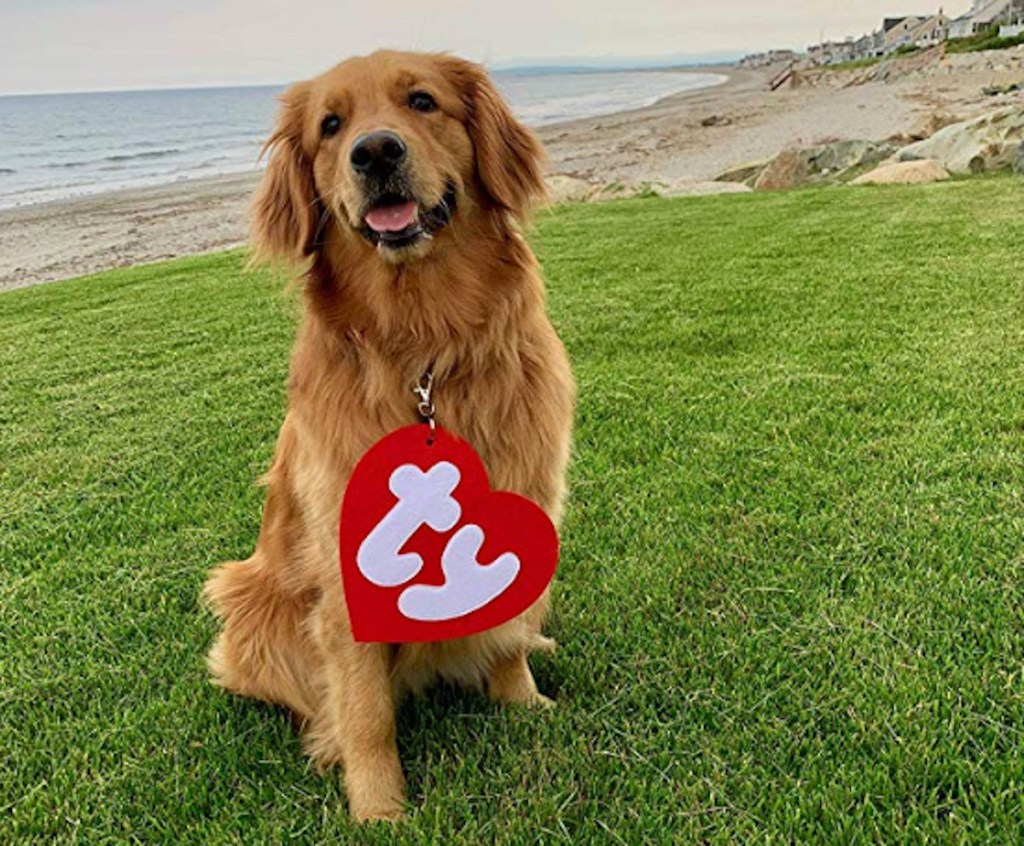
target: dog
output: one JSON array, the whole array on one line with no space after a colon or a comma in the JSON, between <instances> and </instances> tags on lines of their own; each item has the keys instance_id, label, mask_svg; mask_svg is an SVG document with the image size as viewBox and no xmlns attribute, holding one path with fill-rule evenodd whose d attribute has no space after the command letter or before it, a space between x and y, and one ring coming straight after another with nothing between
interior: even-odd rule
<instances>
[{"instance_id":1,"label":"dog","mask_svg":"<svg viewBox=\"0 0 1024 846\"><path fill-rule=\"evenodd\" d=\"M481 66L450 55L382 51L346 60L317 78L294 85L283 94L276 126L267 142L270 158L253 203L252 241L256 260L293 263L301 272L304 306L290 365L287 409L266 482L266 501L255 551L248 560L222 563L211 572L203 596L222 626L206 660L215 683L229 691L289 708L302 728L305 750L320 766L342 765L350 814L360 821L399 818L405 809L405 785L396 743L396 708L400 698L442 680L486 692L492 700L529 706L549 704L536 685L527 661L530 652L551 647L541 630L549 603L547 592L523 614L496 628L458 640L400 645L356 642L351 632L339 570L338 521L343 492L358 458L384 435L420 420L411 387L432 372L438 424L469 442L480 455L494 486L532 499L558 525L565 497L575 393L568 357L547 315L540 267L522 235L531 208L545 197L543 149L534 134L516 119Z\"/></svg>"}]
</instances>

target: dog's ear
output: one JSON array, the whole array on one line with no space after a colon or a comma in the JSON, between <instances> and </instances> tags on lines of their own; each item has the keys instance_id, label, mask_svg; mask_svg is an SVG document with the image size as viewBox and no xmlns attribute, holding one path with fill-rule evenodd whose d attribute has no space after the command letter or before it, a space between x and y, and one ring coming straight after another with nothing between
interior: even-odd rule
<instances>
[{"instance_id":1,"label":"dog's ear","mask_svg":"<svg viewBox=\"0 0 1024 846\"><path fill-rule=\"evenodd\" d=\"M447 73L461 92L466 114L466 125L475 148L477 173L482 187L492 204L523 221L533 205L546 199L547 191L543 176L546 161L543 147L533 132L516 119L482 66L446 55Z\"/></svg>"},{"instance_id":2,"label":"dog's ear","mask_svg":"<svg viewBox=\"0 0 1024 846\"><path fill-rule=\"evenodd\" d=\"M251 235L255 259L260 260L280 259L298 261L310 255L315 248L318 207L311 162L304 150L302 139L304 122L310 91L308 83L299 83L288 89L281 97L276 127L263 149L264 154L269 151L270 159L253 201Z\"/></svg>"}]
</instances>

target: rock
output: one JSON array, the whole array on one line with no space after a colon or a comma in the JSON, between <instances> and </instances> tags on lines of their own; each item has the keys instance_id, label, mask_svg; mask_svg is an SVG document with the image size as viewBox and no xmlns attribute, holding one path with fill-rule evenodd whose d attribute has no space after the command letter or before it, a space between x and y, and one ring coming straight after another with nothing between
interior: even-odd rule
<instances>
[{"instance_id":1,"label":"rock","mask_svg":"<svg viewBox=\"0 0 1024 846\"><path fill-rule=\"evenodd\" d=\"M742 183L751 183L755 180L773 159L764 159L734 166L726 170L714 177L714 181L719 182Z\"/></svg>"},{"instance_id":2,"label":"rock","mask_svg":"<svg viewBox=\"0 0 1024 846\"><path fill-rule=\"evenodd\" d=\"M748 186L740 183L731 182L703 181L681 179L668 184L655 184L651 186L651 190L661 196L667 197L688 196L703 196L721 194L750 193L753 189Z\"/></svg>"},{"instance_id":3,"label":"rock","mask_svg":"<svg viewBox=\"0 0 1024 846\"><path fill-rule=\"evenodd\" d=\"M943 129L958 122L958 118L946 112L932 112L918 121L907 134L912 142L926 139Z\"/></svg>"},{"instance_id":4,"label":"rock","mask_svg":"<svg viewBox=\"0 0 1024 846\"><path fill-rule=\"evenodd\" d=\"M780 153L764 168L755 181L754 189L760 191L789 189L802 186L806 184L810 175L806 157L801 151L789 149Z\"/></svg>"},{"instance_id":5,"label":"rock","mask_svg":"<svg viewBox=\"0 0 1024 846\"><path fill-rule=\"evenodd\" d=\"M950 178L949 172L937 161L927 160L904 162L889 162L853 180L851 184L855 185L878 184L920 184L946 180Z\"/></svg>"},{"instance_id":6,"label":"rock","mask_svg":"<svg viewBox=\"0 0 1024 846\"><path fill-rule=\"evenodd\" d=\"M877 143L860 140L847 140L845 141L836 141L810 148L806 152L809 170L814 174L836 175L848 170L876 164L890 157L895 150L894 146L887 143Z\"/></svg>"},{"instance_id":7,"label":"rock","mask_svg":"<svg viewBox=\"0 0 1024 846\"><path fill-rule=\"evenodd\" d=\"M1013 165L1024 137L1024 107L1015 106L1002 109L974 119L953 124L942 129L929 138L903 148L897 155L898 160L906 162L933 158L951 172L959 174L977 173L1007 168Z\"/></svg>"},{"instance_id":8,"label":"rock","mask_svg":"<svg viewBox=\"0 0 1024 846\"><path fill-rule=\"evenodd\" d=\"M1014 84L985 86L982 89L982 93L987 96L998 96L1013 93L1022 90L1024 83L1019 82Z\"/></svg>"},{"instance_id":9,"label":"rock","mask_svg":"<svg viewBox=\"0 0 1024 846\"><path fill-rule=\"evenodd\" d=\"M727 126L732 124L732 119L727 116L723 116L715 114L701 120L701 126L705 128L719 126Z\"/></svg>"},{"instance_id":10,"label":"rock","mask_svg":"<svg viewBox=\"0 0 1024 846\"><path fill-rule=\"evenodd\" d=\"M753 186L758 190L767 190L843 182L891 156L898 147L888 142L877 143L861 140L830 140L824 143L799 150L785 151L760 171Z\"/></svg>"},{"instance_id":11,"label":"rock","mask_svg":"<svg viewBox=\"0 0 1024 846\"><path fill-rule=\"evenodd\" d=\"M1017 155L1015 159L1013 169L1016 174L1020 175L1024 175L1024 143L1018 149Z\"/></svg>"},{"instance_id":12,"label":"rock","mask_svg":"<svg viewBox=\"0 0 1024 846\"><path fill-rule=\"evenodd\" d=\"M554 204L568 202L582 202L591 198L598 191L597 187L586 181L569 175L561 174L553 174L546 178L550 201Z\"/></svg>"}]
</instances>

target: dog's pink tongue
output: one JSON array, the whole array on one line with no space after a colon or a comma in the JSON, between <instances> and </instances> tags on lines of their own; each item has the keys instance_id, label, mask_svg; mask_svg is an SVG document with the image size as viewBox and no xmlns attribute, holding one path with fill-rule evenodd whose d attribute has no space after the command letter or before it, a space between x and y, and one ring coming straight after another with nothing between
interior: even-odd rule
<instances>
[{"instance_id":1,"label":"dog's pink tongue","mask_svg":"<svg viewBox=\"0 0 1024 846\"><path fill-rule=\"evenodd\" d=\"M365 221L370 228L379 233L402 231L413 224L416 220L417 210L416 203L408 202L400 205L382 207L371 210L365 217Z\"/></svg>"}]
</instances>

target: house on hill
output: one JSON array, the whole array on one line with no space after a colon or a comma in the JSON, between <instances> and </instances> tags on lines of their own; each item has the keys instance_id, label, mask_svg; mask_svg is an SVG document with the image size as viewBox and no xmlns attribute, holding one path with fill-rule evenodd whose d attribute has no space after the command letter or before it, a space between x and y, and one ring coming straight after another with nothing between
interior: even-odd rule
<instances>
[{"instance_id":1,"label":"house on hill","mask_svg":"<svg viewBox=\"0 0 1024 846\"><path fill-rule=\"evenodd\" d=\"M882 54L890 54L902 47L913 44L912 33L927 20L922 16L907 16L905 17L892 17L884 19L882 29L883 39Z\"/></svg>"},{"instance_id":2,"label":"house on hill","mask_svg":"<svg viewBox=\"0 0 1024 846\"><path fill-rule=\"evenodd\" d=\"M925 19L909 33L909 43L922 49L934 46L942 43L947 39L951 22L941 9L937 14Z\"/></svg>"},{"instance_id":3,"label":"house on hill","mask_svg":"<svg viewBox=\"0 0 1024 846\"><path fill-rule=\"evenodd\" d=\"M769 66L780 63L793 64L801 57L794 51L789 49L774 49L769 51L745 56L738 63L739 67L755 69Z\"/></svg>"},{"instance_id":4,"label":"house on hill","mask_svg":"<svg viewBox=\"0 0 1024 846\"><path fill-rule=\"evenodd\" d=\"M856 59L863 59L874 56L874 51L875 35L871 33L862 36L854 42L854 55Z\"/></svg>"},{"instance_id":5,"label":"house on hill","mask_svg":"<svg viewBox=\"0 0 1024 846\"><path fill-rule=\"evenodd\" d=\"M972 7L966 14L950 22L948 37L953 39L969 37L996 25L1010 22L1010 18L1020 11L1020 5L1019 0L974 0Z\"/></svg>"},{"instance_id":6,"label":"house on hill","mask_svg":"<svg viewBox=\"0 0 1024 846\"><path fill-rule=\"evenodd\" d=\"M854 42L851 38L845 41L830 41L809 47L807 55L812 65L830 65L848 62L855 59Z\"/></svg>"},{"instance_id":7,"label":"house on hill","mask_svg":"<svg viewBox=\"0 0 1024 846\"><path fill-rule=\"evenodd\" d=\"M1002 22L998 35L1002 38L1018 37L1024 34L1024 0L1015 0L1011 3L1011 7L1007 13L1006 20Z\"/></svg>"},{"instance_id":8,"label":"house on hill","mask_svg":"<svg viewBox=\"0 0 1024 846\"><path fill-rule=\"evenodd\" d=\"M809 48L808 54L812 64L822 65L887 56L901 49L910 47L927 48L940 44L947 39L951 22L941 7L936 15L917 15L886 17L877 31L862 36L855 40L851 38L843 42L825 42ZM1024 5L1024 0L996 0L1000 2Z\"/></svg>"}]
</instances>

